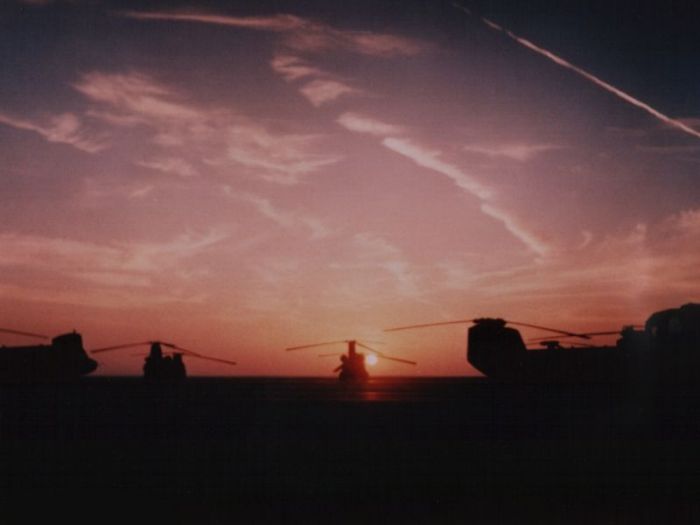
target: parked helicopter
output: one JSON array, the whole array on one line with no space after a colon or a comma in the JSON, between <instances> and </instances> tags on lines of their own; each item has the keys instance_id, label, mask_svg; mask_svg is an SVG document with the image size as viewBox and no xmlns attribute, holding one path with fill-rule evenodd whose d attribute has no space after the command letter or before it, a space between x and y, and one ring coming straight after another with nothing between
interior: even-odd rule
<instances>
[{"instance_id":1,"label":"parked helicopter","mask_svg":"<svg viewBox=\"0 0 700 525\"><path fill-rule=\"evenodd\" d=\"M323 357L340 356L341 364L336 367L332 372L339 372L339 379L342 381L364 381L370 378L365 365L366 358L381 359L390 360L406 364L417 365L415 361L388 356L380 352L357 340L341 340L291 347L285 349L288 351L300 350L338 344L347 344L347 354L338 353L328 354L322 354L318 357ZM358 346L370 352L369 356L359 353L356 349Z\"/></svg>"},{"instance_id":2,"label":"parked helicopter","mask_svg":"<svg viewBox=\"0 0 700 525\"><path fill-rule=\"evenodd\" d=\"M203 355L181 347L174 344L161 341L147 341L141 342L124 344L91 350L91 354L140 346L150 345L150 351L144 361L143 369L144 379L150 382L182 382L187 376L183 356L212 361L235 366L237 362ZM168 355L163 353L162 347L170 348L175 351Z\"/></svg>"},{"instance_id":3,"label":"parked helicopter","mask_svg":"<svg viewBox=\"0 0 700 525\"><path fill-rule=\"evenodd\" d=\"M89 358L84 349L81 334L74 332L57 336L51 339L51 344L47 344L27 346L0 346L0 382L7 383L48 382L74 380L83 375L93 372L98 366L96 361ZM48 336L8 329L0 329L0 332L10 334L49 340Z\"/></svg>"},{"instance_id":4,"label":"parked helicopter","mask_svg":"<svg viewBox=\"0 0 700 525\"><path fill-rule=\"evenodd\" d=\"M504 380L549 381L563 381L567 382L649 380L652 376L661 381L690 381L700 377L700 304L689 303L681 307L656 312L650 316L641 331L634 326L626 326L620 331L580 333L494 318L470 319L395 327L384 331L396 331L456 324L470 324L467 337L467 360L475 368L489 378ZM528 349L519 331L507 325L544 330L557 334L559 339L549 337L540 343L540 348ZM558 340L570 338L590 339L594 336L620 334L615 345L588 345L572 344L567 348Z\"/></svg>"}]
</instances>

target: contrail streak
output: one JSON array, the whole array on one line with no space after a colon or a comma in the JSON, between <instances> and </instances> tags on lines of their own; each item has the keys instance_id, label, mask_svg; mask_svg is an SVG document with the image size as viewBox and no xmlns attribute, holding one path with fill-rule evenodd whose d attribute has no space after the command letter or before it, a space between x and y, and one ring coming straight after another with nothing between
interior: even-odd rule
<instances>
[{"instance_id":1,"label":"contrail streak","mask_svg":"<svg viewBox=\"0 0 700 525\"><path fill-rule=\"evenodd\" d=\"M478 17L485 25L494 30L502 33L523 46L547 58L560 66L568 69L574 72L625 101L645 111L657 119L684 132L697 138L700 138L700 132L679 121L665 115L650 106L602 80L549 51L540 47L529 41L515 34L509 30L483 17ZM454 7L472 16L476 16L468 9L453 2Z\"/></svg>"}]
</instances>

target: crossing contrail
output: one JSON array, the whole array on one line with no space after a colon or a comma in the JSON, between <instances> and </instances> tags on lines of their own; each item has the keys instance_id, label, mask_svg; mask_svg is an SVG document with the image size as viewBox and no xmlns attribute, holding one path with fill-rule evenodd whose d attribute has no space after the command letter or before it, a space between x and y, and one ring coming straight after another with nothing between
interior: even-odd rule
<instances>
[{"instance_id":1,"label":"crossing contrail","mask_svg":"<svg viewBox=\"0 0 700 525\"><path fill-rule=\"evenodd\" d=\"M528 40L517 35L505 28L488 19L474 15L470 10L458 4L452 3L454 7L466 13L471 16L475 16L491 29L502 33L521 45L547 58L560 66L568 69L572 71L625 101L643 110L657 119L662 122L697 138L700 138L700 132L681 122L665 115L647 104L635 98L621 90L613 86L551 52L536 45Z\"/></svg>"}]
</instances>

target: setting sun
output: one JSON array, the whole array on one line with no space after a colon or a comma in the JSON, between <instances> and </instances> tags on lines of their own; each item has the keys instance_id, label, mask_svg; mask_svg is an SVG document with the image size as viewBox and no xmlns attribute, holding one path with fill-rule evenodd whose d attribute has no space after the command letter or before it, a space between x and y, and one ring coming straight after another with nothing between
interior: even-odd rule
<instances>
[{"instance_id":1,"label":"setting sun","mask_svg":"<svg viewBox=\"0 0 700 525\"><path fill-rule=\"evenodd\" d=\"M376 355L374 354L368 354L366 357L366 363L371 366L375 366L378 361L378 359Z\"/></svg>"}]
</instances>

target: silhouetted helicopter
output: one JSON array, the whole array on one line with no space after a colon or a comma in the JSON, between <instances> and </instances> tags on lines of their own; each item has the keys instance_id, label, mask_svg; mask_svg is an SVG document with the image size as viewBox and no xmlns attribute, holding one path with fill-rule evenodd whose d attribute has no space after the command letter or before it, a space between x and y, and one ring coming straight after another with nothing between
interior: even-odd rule
<instances>
[{"instance_id":1,"label":"silhouetted helicopter","mask_svg":"<svg viewBox=\"0 0 700 525\"><path fill-rule=\"evenodd\" d=\"M328 354L322 354L318 357L323 357L340 356L341 364L332 371L339 372L339 379L342 381L364 381L369 378L369 374L366 369L365 364L365 355L356 351L356 347L360 347L371 352L371 356L376 356L376 358L394 361L406 364L416 365L416 362L409 360L388 356L376 350L357 340L342 340L338 341L326 342L285 348L288 351L292 351L339 344L347 344L347 354L338 353Z\"/></svg>"},{"instance_id":2,"label":"silhouetted helicopter","mask_svg":"<svg viewBox=\"0 0 700 525\"><path fill-rule=\"evenodd\" d=\"M0 346L0 382L46 382L75 380L81 376L93 372L97 367L97 362L89 358L83 347L81 334L74 332L57 336L51 339L51 344L24 346ZM0 332L10 334L49 340L48 336L8 329L0 329Z\"/></svg>"},{"instance_id":3,"label":"silhouetted helicopter","mask_svg":"<svg viewBox=\"0 0 700 525\"><path fill-rule=\"evenodd\" d=\"M91 353L97 353L146 345L150 345L150 351L144 361L143 370L145 380L155 382L179 382L184 380L187 375L185 366L183 360L183 356L212 361L230 365L236 365L236 362L228 360L207 356L181 347L174 344L161 341L147 341L141 342L124 344L91 350ZM169 355L165 355L162 349L163 346L176 350Z\"/></svg>"},{"instance_id":4,"label":"silhouetted helicopter","mask_svg":"<svg viewBox=\"0 0 700 525\"><path fill-rule=\"evenodd\" d=\"M455 324L470 324L467 339L467 360L475 368L490 378L508 380L561 381L571 382L588 381L619 381L636 380L691 381L700 378L700 304L689 303L679 308L665 310L651 314L642 331L631 325L617 331L581 333L495 318L470 319L396 327L384 331L395 331ZM547 331L560 335L556 340L550 336L540 343L541 348L527 349L519 331L506 325L525 327ZM577 338L589 340L594 336L620 334L614 346L572 344L567 348L558 339Z\"/></svg>"}]
</instances>

